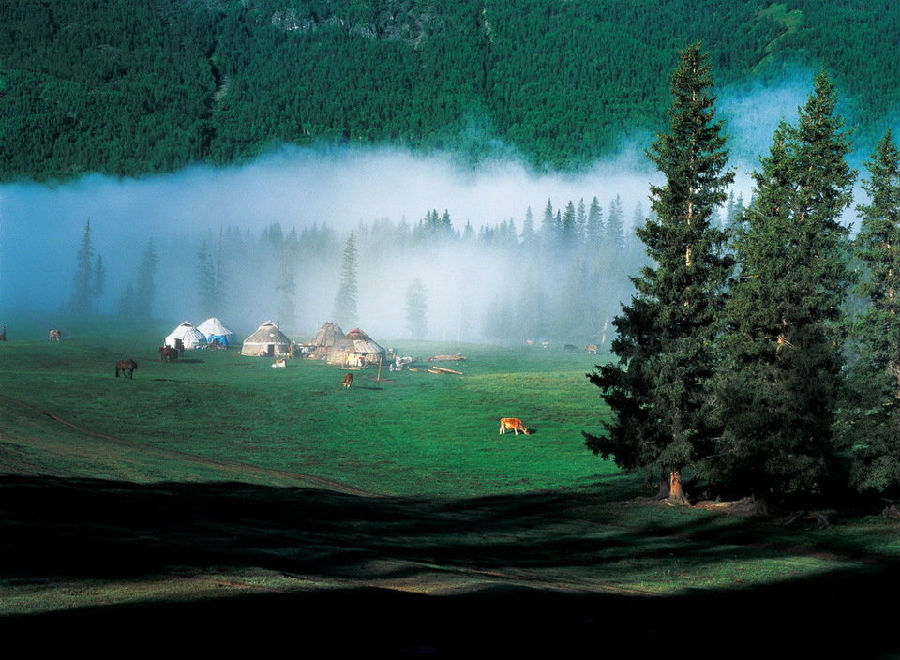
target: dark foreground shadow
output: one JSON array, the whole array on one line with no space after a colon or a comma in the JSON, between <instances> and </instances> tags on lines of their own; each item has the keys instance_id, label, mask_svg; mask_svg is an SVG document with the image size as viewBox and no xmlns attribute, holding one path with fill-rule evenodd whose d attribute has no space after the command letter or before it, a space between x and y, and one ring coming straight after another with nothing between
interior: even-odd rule
<instances>
[{"instance_id":1,"label":"dark foreground shadow","mask_svg":"<svg viewBox=\"0 0 900 660\"><path fill-rule=\"evenodd\" d=\"M620 593L585 593L503 584L502 574L584 575L622 557L661 562L678 550L685 561L712 563L731 560L733 551L709 528L614 531L602 537L535 533L544 525L582 517L599 495L575 493L538 493L471 500L370 499L310 489L278 489L236 484L161 484L145 486L116 482L9 477L0 479L0 577L3 587L71 580L133 579L214 569L222 572L260 569L286 576L318 576L361 586L319 591L211 597L184 602L154 602L0 617L4 639L27 639L42 645L88 640L101 645L112 635L127 635L129 648L252 652L265 656L286 645L296 655L329 658L354 657L574 657L641 658L661 655L689 658L888 658L899 649L892 603L900 578L897 560L881 556L861 570L858 563L821 576L726 592L694 591L666 597ZM408 584L410 567L433 566L463 570L474 568L497 576L492 585L478 590L439 596L365 587L367 567L378 561L399 565L398 584Z\"/></svg>"}]
</instances>

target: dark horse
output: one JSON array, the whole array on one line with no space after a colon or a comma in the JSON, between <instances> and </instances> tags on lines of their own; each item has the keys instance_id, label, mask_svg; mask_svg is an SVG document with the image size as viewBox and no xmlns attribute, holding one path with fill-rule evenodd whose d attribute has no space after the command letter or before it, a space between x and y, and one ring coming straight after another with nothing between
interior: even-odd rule
<instances>
[{"instance_id":1,"label":"dark horse","mask_svg":"<svg viewBox=\"0 0 900 660\"><path fill-rule=\"evenodd\" d=\"M136 362L130 359L116 361L115 370L115 376L119 378L119 372L122 371L123 376L132 379L133 377L133 372L138 366Z\"/></svg>"},{"instance_id":2,"label":"dark horse","mask_svg":"<svg viewBox=\"0 0 900 660\"><path fill-rule=\"evenodd\" d=\"M178 359L178 350L175 348L166 345L159 348L158 350L160 357L160 361L166 361L170 362Z\"/></svg>"}]
</instances>

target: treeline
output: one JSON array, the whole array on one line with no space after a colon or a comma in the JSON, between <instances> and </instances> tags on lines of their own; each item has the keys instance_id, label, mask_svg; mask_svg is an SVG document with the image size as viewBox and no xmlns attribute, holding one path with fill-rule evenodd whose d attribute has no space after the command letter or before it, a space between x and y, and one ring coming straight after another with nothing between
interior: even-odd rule
<instances>
[{"instance_id":1,"label":"treeline","mask_svg":"<svg viewBox=\"0 0 900 660\"><path fill-rule=\"evenodd\" d=\"M860 140L900 105L900 67L895 37L900 31L900 10L892 0L852 0L840 3L794 0L774 5L767 0L669 0L653 3L613 0L579 3L536 0L437 3L413 0L339 2L326 0L93 1L88 2L13 0L0 5L0 179L56 179L94 172L122 175L169 171L197 162L224 164L247 159L282 143L388 143L422 149L447 149L470 159L516 154L540 169L572 169L605 155L624 138L651 130L665 116L666 76L678 47L702 38L722 83L781 80L796 65L833 71L837 85L859 104L852 117Z\"/></svg>"},{"instance_id":2,"label":"treeline","mask_svg":"<svg viewBox=\"0 0 900 660\"><path fill-rule=\"evenodd\" d=\"M851 208L857 173L848 166L849 134L837 110L838 96L829 75L821 71L795 125L782 121L772 137L770 152L759 163L752 200L725 232L714 216L725 200L734 175L728 169L727 139L715 115L710 64L696 44L684 50L672 77L668 132L660 134L648 153L666 181L651 190L653 216L637 232L651 262L634 279L636 294L616 317L615 363L600 366L589 378L600 388L614 415L602 434L585 434L588 448L628 469L641 469L661 484L660 495L678 503L686 501L685 474L695 495L729 497L752 496L764 510L768 505L817 506L838 501L852 491L878 495L900 493L900 154L889 129L866 163L866 202L857 205L860 227L854 239L843 214Z\"/></svg>"}]
</instances>

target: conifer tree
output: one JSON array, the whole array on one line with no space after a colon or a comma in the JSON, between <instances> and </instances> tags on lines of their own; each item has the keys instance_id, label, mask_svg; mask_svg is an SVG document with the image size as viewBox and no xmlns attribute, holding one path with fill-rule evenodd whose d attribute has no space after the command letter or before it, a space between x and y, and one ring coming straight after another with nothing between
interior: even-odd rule
<instances>
[{"instance_id":1,"label":"conifer tree","mask_svg":"<svg viewBox=\"0 0 900 660\"><path fill-rule=\"evenodd\" d=\"M77 263L73 289L73 295L70 302L70 306L73 311L84 313L89 313L93 311L94 304L94 264L93 260L94 250L92 244L90 218L88 218L84 227L81 245L77 254Z\"/></svg>"},{"instance_id":2,"label":"conifer tree","mask_svg":"<svg viewBox=\"0 0 900 660\"><path fill-rule=\"evenodd\" d=\"M618 334L611 347L619 362L602 366L588 378L600 388L614 415L603 436L585 433L587 446L596 454L614 458L617 464L625 469L641 468L660 481L661 492L675 502L683 502L682 471L708 455L716 430L709 427L707 384L714 370L711 346L716 333L717 317L731 263L721 256L724 234L709 223L715 208L724 202L734 174L725 171L727 156L721 122L714 121L711 70L698 43L682 50L670 84L673 99L669 114L669 132L660 135L647 154L665 176L666 185L651 188L654 215L637 231L652 262L634 280L637 292L614 322Z\"/></svg>"},{"instance_id":3,"label":"conifer tree","mask_svg":"<svg viewBox=\"0 0 900 660\"><path fill-rule=\"evenodd\" d=\"M855 254L866 267L866 275L860 283L859 292L869 304L853 327L859 343L859 356L851 372L851 393L846 432L851 443L852 468L851 481L857 489L883 492L900 486L900 154L893 140L892 132L888 131L866 165L871 178L862 184L870 203L858 205L860 230L855 241Z\"/></svg>"},{"instance_id":4,"label":"conifer tree","mask_svg":"<svg viewBox=\"0 0 900 660\"><path fill-rule=\"evenodd\" d=\"M337 323L347 326L355 325L357 316L357 304L358 300L357 285L357 252L354 232L351 232L343 251L340 279L339 286L335 299L333 316Z\"/></svg>"},{"instance_id":5,"label":"conifer tree","mask_svg":"<svg viewBox=\"0 0 900 660\"><path fill-rule=\"evenodd\" d=\"M154 243L151 237L147 243L137 275L136 285L134 289L134 301L132 307L134 313L147 318L151 317L156 291L156 274L158 259Z\"/></svg>"},{"instance_id":6,"label":"conifer tree","mask_svg":"<svg viewBox=\"0 0 900 660\"><path fill-rule=\"evenodd\" d=\"M717 381L718 399L724 433L714 460L710 462L710 477L723 488L750 490L764 509L773 498L821 493L834 467L833 418L841 379L842 343L837 326L850 281L847 263L848 228L840 223L840 214L849 204L854 175L844 160L849 148L840 118L834 115L836 96L829 78L822 72L815 77L813 93L801 111L796 128L782 122L774 134L772 150L755 175L756 193L738 228L733 248L741 269L726 306L727 331L721 341L723 365Z\"/></svg>"}]
</instances>

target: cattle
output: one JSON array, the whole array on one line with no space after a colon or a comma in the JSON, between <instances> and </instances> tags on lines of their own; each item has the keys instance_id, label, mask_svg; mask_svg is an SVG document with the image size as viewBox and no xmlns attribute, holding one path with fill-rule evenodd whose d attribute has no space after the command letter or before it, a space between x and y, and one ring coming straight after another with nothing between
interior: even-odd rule
<instances>
[{"instance_id":1,"label":"cattle","mask_svg":"<svg viewBox=\"0 0 900 660\"><path fill-rule=\"evenodd\" d=\"M53 329L49 331L49 341L60 341L62 336L61 331L57 329Z\"/></svg>"},{"instance_id":2,"label":"cattle","mask_svg":"<svg viewBox=\"0 0 900 660\"><path fill-rule=\"evenodd\" d=\"M500 434L505 434L506 430L513 430L517 436L521 430L525 435L529 435L532 433L531 429L525 427L519 418L499 418L500 426Z\"/></svg>"},{"instance_id":3,"label":"cattle","mask_svg":"<svg viewBox=\"0 0 900 660\"><path fill-rule=\"evenodd\" d=\"M286 359L282 358L281 359L277 359L272 365L273 368L286 368Z\"/></svg>"},{"instance_id":4,"label":"cattle","mask_svg":"<svg viewBox=\"0 0 900 660\"><path fill-rule=\"evenodd\" d=\"M593 354L597 354L598 352L598 346L594 344L590 344L586 346L585 347L585 351L588 353Z\"/></svg>"},{"instance_id":5,"label":"cattle","mask_svg":"<svg viewBox=\"0 0 900 660\"><path fill-rule=\"evenodd\" d=\"M347 373L344 377L342 385L346 388L350 388L352 386L353 380L353 374L351 373Z\"/></svg>"}]
</instances>

